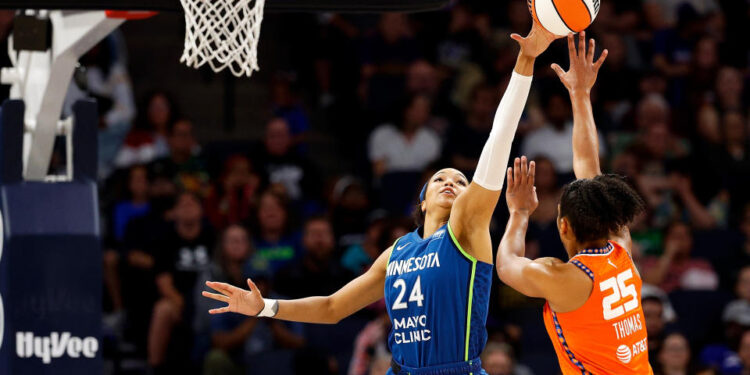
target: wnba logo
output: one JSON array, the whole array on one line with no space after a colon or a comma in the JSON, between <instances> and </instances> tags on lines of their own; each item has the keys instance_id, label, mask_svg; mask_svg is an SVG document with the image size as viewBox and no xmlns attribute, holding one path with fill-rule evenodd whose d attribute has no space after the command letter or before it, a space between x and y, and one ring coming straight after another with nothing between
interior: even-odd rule
<instances>
[{"instance_id":1,"label":"wnba logo","mask_svg":"<svg viewBox=\"0 0 750 375\"><path fill-rule=\"evenodd\" d=\"M626 364L630 362L632 357L630 348L628 346L624 345L620 345L617 350L616 354L618 359L622 362Z\"/></svg>"}]
</instances>

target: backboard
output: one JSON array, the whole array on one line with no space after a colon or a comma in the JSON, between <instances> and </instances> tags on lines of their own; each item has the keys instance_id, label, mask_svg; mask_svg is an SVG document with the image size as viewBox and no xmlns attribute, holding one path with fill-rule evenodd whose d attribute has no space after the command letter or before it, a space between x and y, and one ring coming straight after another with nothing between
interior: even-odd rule
<instances>
[{"instance_id":1,"label":"backboard","mask_svg":"<svg viewBox=\"0 0 750 375\"><path fill-rule=\"evenodd\" d=\"M266 11L311 11L358 12L366 13L386 12L390 11L411 12L435 10L447 6L450 0L267 0L265 6ZM143 10L166 11L182 11L180 0L0 0L0 8L9 9L57 9L66 10L70 9L83 10Z\"/></svg>"}]
</instances>

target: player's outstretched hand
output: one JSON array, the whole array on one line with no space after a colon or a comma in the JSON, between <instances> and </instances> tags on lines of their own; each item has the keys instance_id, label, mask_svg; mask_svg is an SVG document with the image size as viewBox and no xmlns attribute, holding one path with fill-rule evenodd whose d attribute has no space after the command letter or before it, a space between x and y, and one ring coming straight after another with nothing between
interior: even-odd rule
<instances>
[{"instance_id":1,"label":"player's outstretched hand","mask_svg":"<svg viewBox=\"0 0 750 375\"><path fill-rule=\"evenodd\" d=\"M216 314L228 312L232 312L239 313L250 316L256 316L264 307L264 301L260 292L252 280L248 278L247 281L249 290L245 290L225 283L208 281L205 284L221 294L212 293L205 291L201 292L203 296L219 301L228 303L225 307L208 310L210 314Z\"/></svg>"},{"instance_id":2,"label":"player's outstretched hand","mask_svg":"<svg viewBox=\"0 0 750 375\"><path fill-rule=\"evenodd\" d=\"M594 61L595 42L594 38L589 40L589 46L587 52L585 30L579 34L579 46L576 51L574 34L569 34L567 38L570 63L570 68L566 73L557 63L551 66L570 93L590 93L590 91L596 81L598 73L608 54L608 50L604 50L598 60Z\"/></svg>"},{"instance_id":3,"label":"player's outstretched hand","mask_svg":"<svg viewBox=\"0 0 750 375\"><path fill-rule=\"evenodd\" d=\"M507 184L506 199L508 208L511 213L518 212L530 215L538 206L538 200L535 185L535 161L528 162L527 158L524 156L521 158L515 158L513 167L507 169Z\"/></svg>"},{"instance_id":4,"label":"player's outstretched hand","mask_svg":"<svg viewBox=\"0 0 750 375\"><path fill-rule=\"evenodd\" d=\"M562 38L551 33L545 29L534 20L530 33L525 38L516 33L511 34L511 38L519 44L521 48L521 54L528 57L535 58L544 52L555 39Z\"/></svg>"}]
</instances>

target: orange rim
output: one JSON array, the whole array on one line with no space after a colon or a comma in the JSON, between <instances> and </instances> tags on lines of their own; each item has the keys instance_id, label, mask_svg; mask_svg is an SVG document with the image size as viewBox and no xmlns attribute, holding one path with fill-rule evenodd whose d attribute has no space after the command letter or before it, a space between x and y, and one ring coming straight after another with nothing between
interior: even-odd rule
<instances>
[{"instance_id":1,"label":"orange rim","mask_svg":"<svg viewBox=\"0 0 750 375\"><path fill-rule=\"evenodd\" d=\"M110 10L106 10L105 13L108 18L114 18L132 20L136 20L149 18L159 13L155 11L130 11Z\"/></svg>"}]
</instances>

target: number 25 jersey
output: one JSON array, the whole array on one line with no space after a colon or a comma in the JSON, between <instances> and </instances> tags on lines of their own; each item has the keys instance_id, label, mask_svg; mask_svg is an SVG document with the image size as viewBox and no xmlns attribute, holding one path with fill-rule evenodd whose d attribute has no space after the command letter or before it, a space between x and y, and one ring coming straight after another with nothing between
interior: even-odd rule
<instances>
[{"instance_id":1,"label":"number 25 jersey","mask_svg":"<svg viewBox=\"0 0 750 375\"><path fill-rule=\"evenodd\" d=\"M419 368L473 361L477 359L485 346L487 337L485 328L494 266L477 260L463 250L456 240L449 224L440 228L431 236L424 239L415 231L400 238L394 245L387 267L385 283L385 300L392 325L389 340L389 345L395 362L403 366Z\"/></svg>"},{"instance_id":2,"label":"number 25 jersey","mask_svg":"<svg viewBox=\"0 0 750 375\"><path fill-rule=\"evenodd\" d=\"M571 312L555 313L547 302L544 308L544 320L546 328L555 349L563 374L595 375L618 374L654 374L648 362L647 334L644 317L640 302L642 281L627 251L617 243L610 241L605 248L583 250L569 261L588 275L593 280L593 288L587 302L579 308Z\"/></svg>"}]
</instances>

